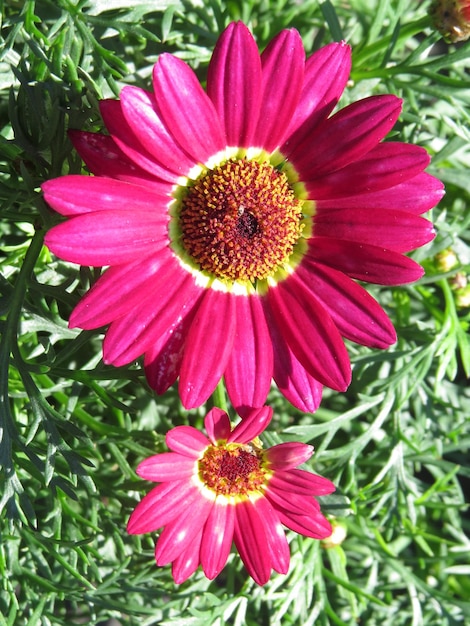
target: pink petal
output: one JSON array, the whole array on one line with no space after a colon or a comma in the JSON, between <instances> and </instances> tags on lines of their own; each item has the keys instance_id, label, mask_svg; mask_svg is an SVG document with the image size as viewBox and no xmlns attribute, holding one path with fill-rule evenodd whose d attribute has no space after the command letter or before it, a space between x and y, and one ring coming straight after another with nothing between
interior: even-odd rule
<instances>
[{"instance_id":1,"label":"pink petal","mask_svg":"<svg viewBox=\"0 0 470 626\"><path fill-rule=\"evenodd\" d=\"M270 554L271 564L274 570L282 574L286 574L288 572L290 560L290 554L289 547L283 527L275 510L265 496L257 499L252 503L259 516L260 522L263 526L266 536Z\"/></svg>"},{"instance_id":2,"label":"pink petal","mask_svg":"<svg viewBox=\"0 0 470 626\"><path fill-rule=\"evenodd\" d=\"M426 173L422 172L409 180L386 189L331 199L327 198L316 201L316 210L344 208L348 209L390 209L407 212L419 215L434 207L444 195L444 186L438 179ZM355 189L349 189L348 193L355 192Z\"/></svg>"},{"instance_id":3,"label":"pink petal","mask_svg":"<svg viewBox=\"0 0 470 626\"><path fill-rule=\"evenodd\" d=\"M256 296L235 298L236 330L233 346L224 376L227 390L232 404L239 414L251 407L261 407L265 401L270 388L273 370L273 354L271 341L260 299Z\"/></svg>"},{"instance_id":4,"label":"pink petal","mask_svg":"<svg viewBox=\"0 0 470 626\"><path fill-rule=\"evenodd\" d=\"M302 41L298 32L293 29L281 31L268 45L261 56L262 66L263 91L260 115L257 128L253 140L253 145L262 147L268 152L273 150L281 144L296 107L302 89L305 60L305 55Z\"/></svg>"},{"instance_id":5,"label":"pink petal","mask_svg":"<svg viewBox=\"0 0 470 626\"><path fill-rule=\"evenodd\" d=\"M357 161L348 165L342 169L328 174L311 182L306 179L306 185L311 199L318 200L338 198L383 190L405 182L422 172L429 165L430 157L422 147L404 143L384 142L375 147L366 155Z\"/></svg>"},{"instance_id":6,"label":"pink petal","mask_svg":"<svg viewBox=\"0 0 470 626\"><path fill-rule=\"evenodd\" d=\"M155 160L151 153L147 151L137 138L130 127L123 113L120 101L114 100L102 100L100 103L100 111L106 126L116 144L132 162L159 179L175 184L178 177L175 173Z\"/></svg>"},{"instance_id":7,"label":"pink petal","mask_svg":"<svg viewBox=\"0 0 470 626\"><path fill-rule=\"evenodd\" d=\"M217 497L208 518L204 528L200 553L200 559L205 576L211 580L219 574L225 565L229 555L233 539L235 518L235 506L228 504L224 497Z\"/></svg>"},{"instance_id":8,"label":"pink petal","mask_svg":"<svg viewBox=\"0 0 470 626\"><path fill-rule=\"evenodd\" d=\"M72 312L69 322L70 328L79 327L85 329L99 328L141 306L143 302L149 298L154 298L152 287L157 272L162 266L165 259L165 253L129 264L114 266L106 270L103 274L86 294Z\"/></svg>"},{"instance_id":9,"label":"pink petal","mask_svg":"<svg viewBox=\"0 0 470 626\"><path fill-rule=\"evenodd\" d=\"M149 492L136 507L130 517L127 527L127 532L131 534L140 534L154 531L163 526L179 515L183 511L192 507L194 501L201 498L199 490L192 484L185 479L181 481L160 484Z\"/></svg>"},{"instance_id":10,"label":"pink petal","mask_svg":"<svg viewBox=\"0 0 470 626\"><path fill-rule=\"evenodd\" d=\"M314 496L328 495L337 489L332 482L323 477L306 471L297 469L281 470L276 471L269 481L269 487L273 489L293 492L301 495Z\"/></svg>"},{"instance_id":11,"label":"pink petal","mask_svg":"<svg viewBox=\"0 0 470 626\"><path fill-rule=\"evenodd\" d=\"M191 426L181 425L182 426L177 426L166 433L166 444L172 451L194 459L200 458L201 454L211 443L203 433Z\"/></svg>"},{"instance_id":12,"label":"pink petal","mask_svg":"<svg viewBox=\"0 0 470 626\"><path fill-rule=\"evenodd\" d=\"M421 278L424 272L420 265L411 259L400 254L380 247L340 240L336 241L328 238L315 237L310 242L309 256L314 260L345 273L351 277L371 283L386 285L397 285L412 282Z\"/></svg>"},{"instance_id":13,"label":"pink petal","mask_svg":"<svg viewBox=\"0 0 470 626\"><path fill-rule=\"evenodd\" d=\"M74 146L90 171L94 174L120 180L144 187L148 190L155 190L156 192L167 193L171 188L169 184L160 180L131 161L117 145L111 136L75 130L69 130L68 135Z\"/></svg>"},{"instance_id":14,"label":"pink petal","mask_svg":"<svg viewBox=\"0 0 470 626\"><path fill-rule=\"evenodd\" d=\"M274 374L274 379L278 388L288 401L294 406L302 412L313 413L317 410L321 402L323 389L323 385L315 378L309 374L287 347L287 360L280 363Z\"/></svg>"},{"instance_id":15,"label":"pink petal","mask_svg":"<svg viewBox=\"0 0 470 626\"><path fill-rule=\"evenodd\" d=\"M223 374L232 348L235 329L234 295L215 290L208 288L196 314L188 334L180 372L179 391L182 404L188 409L199 406L204 403L215 388Z\"/></svg>"},{"instance_id":16,"label":"pink petal","mask_svg":"<svg viewBox=\"0 0 470 626\"><path fill-rule=\"evenodd\" d=\"M277 510L278 515L282 523L293 531L305 536L317 539L324 539L330 536L332 532L332 528L330 523L324 516L319 513L315 515L297 515L294 513L287 511Z\"/></svg>"},{"instance_id":17,"label":"pink petal","mask_svg":"<svg viewBox=\"0 0 470 626\"><path fill-rule=\"evenodd\" d=\"M301 443L293 442L285 442L271 447L265 451L264 456L269 462L271 468L286 470L296 467L309 459L312 455L314 451L313 446Z\"/></svg>"},{"instance_id":18,"label":"pink petal","mask_svg":"<svg viewBox=\"0 0 470 626\"><path fill-rule=\"evenodd\" d=\"M147 349L144 356L144 368L146 379L150 387L159 395L163 395L176 381L178 377L182 358L182 349L183 348L185 336L180 334L178 344L174 344L171 340L171 344L166 344L164 348L158 351L153 351L153 345L150 345ZM170 334L170 339L176 338L174 334Z\"/></svg>"},{"instance_id":19,"label":"pink petal","mask_svg":"<svg viewBox=\"0 0 470 626\"><path fill-rule=\"evenodd\" d=\"M297 494L289 491L274 489L270 482L266 488L265 495L268 500L269 500L276 511L290 512L301 515L311 516L317 514L320 510L320 506L318 502L314 497Z\"/></svg>"},{"instance_id":20,"label":"pink petal","mask_svg":"<svg viewBox=\"0 0 470 626\"><path fill-rule=\"evenodd\" d=\"M282 154L290 154L306 136L312 133L316 126L323 122L333 110L346 86L351 67L351 47L344 42L335 42L322 47L306 60L303 89L286 135L287 139L281 149Z\"/></svg>"},{"instance_id":21,"label":"pink petal","mask_svg":"<svg viewBox=\"0 0 470 626\"><path fill-rule=\"evenodd\" d=\"M226 412L219 408L215 407L207 413L207 414L204 420L205 429L209 438L215 446L219 440L227 440L231 432L231 426L229 417Z\"/></svg>"},{"instance_id":22,"label":"pink petal","mask_svg":"<svg viewBox=\"0 0 470 626\"><path fill-rule=\"evenodd\" d=\"M160 219L168 220L167 213L167 206L170 199L167 193L163 191L159 192L154 189L149 189L126 182L103 177L76 175L69 175L43 182L42 188L46 202L59 213L66 216L70 216L93 212L114 210L119 211L127 211L131 209L143 213L148 213L150 217L160 214Z\"/></svg>"},{"instance_id":23,"label":"pink petal","mask_svg":"<svg viewBox=\"0 0 470 626\"><path fill-rule=\"evenodd\" d=\"M161 269L153 281L152 290L155 299L142 299L140 308L135 309L128 314L112 322L106 334L103 344L103 353L105 361L118 366L131 362L146 352L150 346L161 339L175 323L181 320L182 315L193 306L198 297L199 289L195 284L191 274L186 274L176 265L178 271L171 271L175 265L173 257Z\"/></svg>"},{"instance_id":24,"label":"pink petal","mask_svg":"<svg viewBox=\"0 0 470 626\"><path fill-rule=\"evenodd\" d=\"M140 463L135 472L144 479L159 482L176 481L191 477L197 470L195 458L189 458L173 452L156 454Z\"/></svg>"},{"instance_id":25,"label":"pink petal","mask_svg":"<svg viewBox=\"0 0 470 626\"><path fill-rule=\"evenodd\" d=\"M120 93L122 111L130 128L146 151L151 154L153 159L164 167L179 175L186 175L194 165L194 161L190 159L175 141L162 122L159 115L154 95L136 87L126 86Z\"/></svg>"},{"instance_id":26,"label":"pink petal","mask_svg":"<svg viewBox=\"0 0 470 626\"><path fill-rule=\"evenodd\" d=\"M219 38L216 45L208 68L207 85L207 92L213 103L226 133L226 141L229 146L247 147L252 145L252 137L258 120L261 95L261 64L257 46L248 28L241 22L231 22Z\"/></svg>"},{"instance_id":27,"label":"pink petal","mask_svg":"<svg viewBox=\"0 0 470 626\"><path fill-rule=\"evenodd\" d=\"M391 129L397 120L401 111L402 101L393 95L380 95L370 97L356 102L344 108L323 123L313 135L306 136L303 142L299 144L295 151L287 155L292 161L302 180L315 180L326 174L339 170L362 157L378 144Z\"/></svg>"},{"instance_id":28,"label":"pink petal","mask_svg":"<svg viewBox=\"0 0 470 626\"><path fill-rule=\"evenodd\" d=\"M357 208L353 209L317 210L314 217L314 235L347 240L380 246L399 252L407 252L424 245L434 238L435 232L432 223L417 215L405 212L388 209L365 209Z\"/></svg>"},{"instance_id":29,"label":"pink petal","mask_svg":"<svg viewBox=\"0 0 470 626\"><path fill-rule=\"evenodd\" d=\"M238 443L245 444L250 442L263 432L272 419L273 410L270 406L265 406L258 409L253 409L234 429L226 441L229 443Z\"/></svg>"},{"instance_id":30,"label":"pink petal","mask_svg":"<svg viewBox=\"0 0 470 626\"><path fill-rule=\"evenodd\" d=\"M192 306L183 307L180 314L166 330L147 347L145 354L144 365L147 381L151 388L155 390L157 394L164 394L169 387L175 383L180 371L186 337L198 308L202 294L198 294L194 299Z\"/></svg>"},{"instance_id":31,"label":"pink petal","mask_svg":"<svg viewBox=\"0 0 470 626\"><path fill-rule=\"evenodd\" d=\"M197 534L185 549L174 560L172 564L172 575L176 584L180 584L184 582L195 572L199 565L200 559L200 550L202 538L202 530L201 528Z\"/></svg>"},{"instance_id":32,"label":"pink petal","mask_svg":"<svg viewBox=\"0 0 470 626\"><path fill-rule=\"evenodd\" d=\"M161 566L168 564L188 549L195 540L206 522L213 504L213 501L201 495L200 497L194 500L191 505L183 510L180 510L179 515L166 525L159 538L156 546L155 557L158 565Z\"/></svg>"},{"instance_id":33,"label":"pink petal","mask_svg":"<svg viewBox=\"0 0 470 626\"><path fill-rule=\"evenodd\" d=\"M148 257L166 245L168 239L166 219L158 215L130 209L124 210L104 210L97 212L80 215L54 227L46 234L45 243L53 253L65 260L82 265L86 265L98 267L131 262L138 258Z\"/></svg>"},{"instance_id":34,"label":"pink petal","mask_svg":"<svg viewBox=\"0 0 470 626\"><path fill-rule=\"evenodd\" d=\"M269 579L271 572L271 556L263 522L260 518L253 504L249 501L237 502L234 530L234 542L242 560L249 574L255 581L258 585L264 585Z\"/></svg>"},{"instance_id":35,"label":"pink petal","mask_svg":"<svg viewBox=\"0 0 470 626\"><path fill-rule=\"evenodd\" d=\"M308 373L295 356L280 332L267 304L264 306L267 318L274 351L274 379L279 389L290 403L303 412L315 412L320 404L322 396L323 385Z\"/></svg>"},{"instance_id":36,"label":"pink petal","mask_svg":"<svg viewBox=\"0 0 470 626\"><path fill-rule=\"evenodd\" d=\"M289 346L299 361L311 375L323 384L340 391L344 391L348 387L351 377L351 372L348 354L341 337L335 324L322 306L305 287L298 282L287 279L268 291L267 302L281 332Z\"/></svg>"},{"instance_id":37,"label":"pink petal","mask_svg":"<svg viewBox=\"0 0 470 626\"><path fill-rule=\"evenodd\" d=\"M218 116L213 104L202 88L197 77L191 68L181 60L170 54L165 53L160 55L153 71L153 79L155 96L160 116L176 141L196 162L205 162L212 156L226 147L225 138Z\"/></svg>"},{"instance_id":38,"label":"pink petal","mask_svg":"<svg viewBox=\"0 0 470 626\"><path fill-rule=\"evenodd\" d=\"M368 294L366 290L341 272L312 261L308 255L297 269L294 279L302 281L313 294L318 294L322 304L343 336L362 345L385 349L396 341L396 333L392 323L378 303Z\"/></svg>"}]
</instances>

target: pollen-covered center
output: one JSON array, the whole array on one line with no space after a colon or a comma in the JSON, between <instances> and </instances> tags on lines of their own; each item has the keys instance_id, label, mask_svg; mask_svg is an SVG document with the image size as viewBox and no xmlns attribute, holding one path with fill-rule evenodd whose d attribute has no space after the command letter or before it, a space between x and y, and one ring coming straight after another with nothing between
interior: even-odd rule
<instances>
[{"instance_id":1,"label":"pollen-covered center","mask_svg":"<svg viewBox=\"0 0 470 626\"><path fill-rule=\"evenodd\" d=\"M181 204L179 215L179 226L183 248L200 269L220 279L255 282L267 278L288 260L302 232L302 200L296 197L285 174L273 167L270 163L244 159L232 159L204 173L189 189Z\"/></svg>"},{"instance_id":2,"label":"pollen-covered center","mask_svg":"<svg viewBox=\"0 0 470 626\"><path fill-rule=\"evenodd\" d=\"M214 446L209 446L199 462L199 477L206 487L220 495L232 496L243 495L260 488L266 480L266 474L261 465L259 457L244 446L237 444L231 444L222 447Z\"/></svg>"}]
</instances>

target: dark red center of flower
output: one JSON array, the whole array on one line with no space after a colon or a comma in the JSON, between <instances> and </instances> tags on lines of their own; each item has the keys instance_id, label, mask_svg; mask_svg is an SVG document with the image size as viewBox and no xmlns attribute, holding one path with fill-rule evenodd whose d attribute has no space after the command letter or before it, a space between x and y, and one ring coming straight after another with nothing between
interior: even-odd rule
<instances>
[{"instance_id":1,"label":"dark red center of flower","mask_svg":"<svg viewBox=\"0 0 470 626\"><path fill-rule=\"evenodd\" d=\"M257 282L270 276L287 261L301 235L302 201L296 197L286 175L268 163L244 159L234 159L206 172L188 190L182 202L179 214L179 228L183 248L198 268L220 279Z\"/></svg>"},{"instance_id":2,"label":"dark red center of flower","mask_svg":"<svg viewBox=\"0 0 470 626\"><path fill-rule=\"evenodd\" d=\"M218 494L231 496L242 495L260 488L266 480L266 475L262 468L259 457L244 446L237 444L230 444L226 446L209 446L199 462L199 476L204 485Z\"/></svg>"}]
</instances>

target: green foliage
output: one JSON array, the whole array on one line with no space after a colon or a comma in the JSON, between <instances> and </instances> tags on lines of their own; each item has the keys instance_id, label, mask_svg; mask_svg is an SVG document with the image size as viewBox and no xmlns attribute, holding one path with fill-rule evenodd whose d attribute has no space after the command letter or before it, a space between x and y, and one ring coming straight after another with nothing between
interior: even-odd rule
<instances>
[{"instance_id":1,"label":"green foliage","mask_svg":"<svg viewBox=\"0 0 470 626\"><path fill-rule=\"evenodd\" d=\"M469 308L459 298L459 285L470 273L469 165L470 43L447 46L433 30L427 16L427 3L398 0L349 1L242 0L191 2L187 0L36 0L3 2L0 47L0 200L1 204L0 345L0 625L102 624L111 618L128 625L341 625L346 624L436 626L463 624L470 616L469 515L465 497L470 485L470 388ZM66 325L70 312L97 274L55 259L42 245L44 231L56 220L39 193L40 182L64 173L79 173L82 166L67 137L67 128L98 130L102 127L97 105L99 98L116 96L124 82L148 86L153 63L160 52L170 51L190 62L203 78L216 37L229 21L243 19L254 32L261 48L282 28L295 27L301 32L308 53L331 40L345 39L353 45L352 81L341 104L375 93L390 92L404 98L404 111L396 128L401 139L424 145L433 157L431 172L446 182L447 195L431 215L438 233L434 242L413 255L426 267L426 277L410 287L373 289L397 328L399 341L385 353L349 345L354 365L353 383L346 394L327 393L316 415L303 415L291 408L273 388L270 398L276 420L266 438L268 443L295 439L315 444L314 470L334 480L339 490L321 503L344 537L334 546L289 534L293 559L288 576L276 576L263 588L256 587L233 554L223 573L212 583L198 573L181 587L173 584L169 569L154 566L152 537L129 537L125 531L127 517L148 486L133 473L141 459L163 449L164 433L175 423L201 424L203 410L184 412L174 389L158 399L148 390L139 365L115 369L102 364L100 333L72 330ZM456 265L444 268L437 258L450 248L456 253Z\"/></svg>"}]
</instances>

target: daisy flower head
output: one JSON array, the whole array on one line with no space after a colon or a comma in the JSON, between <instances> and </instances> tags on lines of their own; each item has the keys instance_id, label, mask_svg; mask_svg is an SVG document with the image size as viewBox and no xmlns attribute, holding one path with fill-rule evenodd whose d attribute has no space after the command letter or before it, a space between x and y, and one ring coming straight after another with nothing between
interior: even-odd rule
<instances>
[{"instance_id":1,"label":"daisy flower head","mask_svg":"<svg viewBox=\"0 0 470 626\"><path fill-rule=\"evenodd\" d=\"M101 101L101 112L109 134L71 131L73 143L94 176L68 175L43 184L46 202L68 219L50 230L45 239L50 250L68 262L108 268L74 309L69 325L86 329L108 326L103 345L104 360L119 367L143 356L147 380L156 393L163 393L178 379L180 397L186 409L203 405L223 376L233 406L239 411L263 407L273 379L290 403L307 413L318 408L323 385L344 392L351 380L351 366L343 338L371 347L386 348L396 341L395 329L383 310L356 280L387 285L407 283L422 277L422 267L403 254L432 240L434 227L420 215L435 205L442 195L442 184L424 171L430 159L423 147L383 140L401 113L401 100L392 95L371 96L332 113L348 81L352 51L344 42L328 44L306 60L299 32L285 29L274 38L261 55L247 26L239 22L230 24L218 39L209 65L206 90L186 63L172 54L162 54L153 68L153 93L130 85L123 88L118 101Z\"/></svg>"},{"instance_id":2,"label":"daisy flower head","mask_svg":"<svg viewBox=\"0 0 470 626\"><path fill-rule=\"evenodd\" d=\"M266 406L251 411L233 430L227 413L218 408L212 409L204 418L207 436L191 426L178 426L167 432L166 443L171 452L158 454L143 461L137 468L137 474L143 478L161 483L142 499L130 517L127 529L130 534L148 533L164 527L156 543L155 556L157 565L162 566L172 563L172 572L175 582L180 583L188 579L200 565L208 579L214 579L225 566L233 541L250 576L261 586L267 582L273 570L285 574L289 569L290 553L283 526L308 537L323 539L330 536L333 528L320 511L320 506L315 497L332 493L336 489L329 480L296 467L312 456L313 448L307 444L290 442L263 449L258 437L272 419L272 409Z\"/></svg>"}]
</instances>

